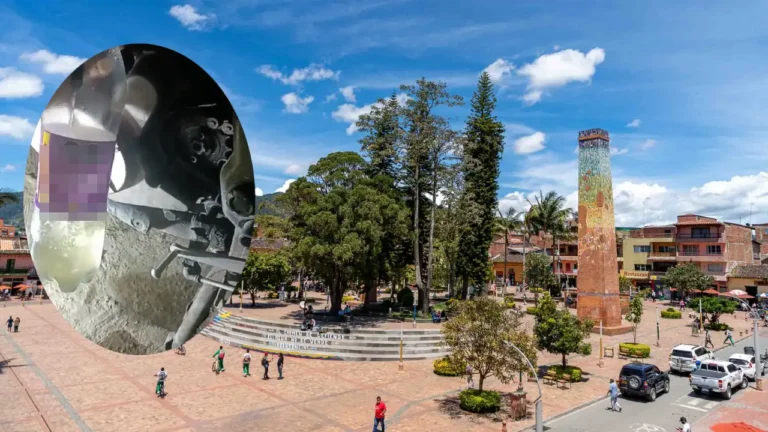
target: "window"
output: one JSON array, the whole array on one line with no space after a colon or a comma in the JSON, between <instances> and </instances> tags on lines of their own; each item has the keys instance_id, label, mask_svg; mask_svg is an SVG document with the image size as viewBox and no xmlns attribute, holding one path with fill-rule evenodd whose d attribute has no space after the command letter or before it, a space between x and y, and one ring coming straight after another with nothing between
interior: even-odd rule
<instances>
[{"instance_id":1,"label":"window","mask_svg":"<svg viewBox=\"0 0 768 432\"><path fill-rule=\"evenodd\" d=\"M712 272L724 272L724 268L723 264L719 263L715 264L708 264L707 267L707 271Z\"/></svg>"},{"instance_id":2,"label":"window","mask_svg":"<svg viewBox=\"0 0 768 432\"><path fill-rule=\"evenodd\" d=\"M578 270L578 264L574 263L573 265L573 269L574 271Z\"/></svg>"},{"instance_id":3,"label":"window","mask_svg":"<svg viewBox=\"0 0 768 432\"><path fill-rule=\"evenodd\" d=\"M635 271L650 271L650 268L651 266L647 264L635 264Z\"/></svg>"},{"instance_id":4,"label":"window","mask_svg":"<svg viewBox=\"0 0 768 432\"><path fill-rule=\"evenodd\" d=\"M15 259L8 259L6 262L6 270L7 272L11 272L14 270L15 266Z\"/></svg>"},{"instance_id":5,"label":"window","mask_svg":"<svg viewBox=\"0 0 768 432\"><path fill-rule=\"evenodd\" d=\"M696 245L684 245L683 248L683 255L689 256L693 256L698 255L698 246Z\"/></svg>"},{"instance_id":6,"label":"window","mask_svg":"<svg viewBox=\"0 0 768 432\"><path fill-rule=\"evenodd\" d=\"M727 366L729 372L735 372L737 369L736 365L730 364Z\"/></svg>"},{"instance_id":7,"label":"window","mask_svg":"<svg viewBox=\"0 0 768 432\"><path fill-rule=\"evenodd\" d=\"M648 245L638 245L634 246L634 252L637 253L646 253L650 252L650 246Z\"/></svg>"},{"instance_id":8,"label":"window","mask_svg":"<svg viewBox=\"0 0 768 432\"><path fill-rule=\"evenodd\" d=\"M705 355L705 349L700 347L695 350L695 355L698 356L696 357Z\"/></svg>"},{"instance_id":9,"label":"window","mask_svg":"<svg viewBox=\"0 0 768 432\"><path fill-rule=\"evenodd\" d=\"M764 234L767 235L768 235L768 229L767 227L764 231Z\"/></svg>"},{"instance_id":10,"label":"window","mask_svg":"<svg viewBox=\"0 0 768 432\"><path fill-rule=\"evenodd\" d=\"M665 235L671 235L671 230L669 229L665 229L664 232Z\"/></svg>"},{"instance_id":11,"label":"window","mask_svg":"<svg viewBox=\"0 0 768 432\"><path fill-rule=\"evenodd\" d=\"M707 228L703 228L699 227L700 228L692 228L691 233L691 238L709 238L710 236L710 230L707 226Z\"/></svg>"},{"instance_id":12,"label":"window","mask_svg":"<svg viewBox=\"0 0 768 432\"><path fill-rule=\"evenodd\" d=\"M714 255L721 255L722 253L721 249L721 245L707 245L707 254Z\"/></svg>"},{"instance_id":13,"label":"window","mask_svg":"<svg viewBox=\"0 0 768 432\"><path fill-rule=\"evenodd\" d=\"M658 246L658 252L663 253L672 253L676 252L676 247L674 246Z\"/></svg>"}]
</instances>

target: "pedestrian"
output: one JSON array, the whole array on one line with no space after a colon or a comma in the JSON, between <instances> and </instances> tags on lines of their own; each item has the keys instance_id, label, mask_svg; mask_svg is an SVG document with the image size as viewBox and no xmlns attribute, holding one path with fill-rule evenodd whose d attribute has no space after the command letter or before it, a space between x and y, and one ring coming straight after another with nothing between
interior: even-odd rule
<instances>
[{"instance_id":1,"label":"pedestrian","mask_svg":"<svg viewBox=\"0 0 768 432\"><path fill-rule=\"evenodd\" d=\"M278 380L282 380L283 378L282 372L283 368L284 360L284 356L281 352L278 357L277 364L278 373L279 375Z\"/></svg>"},{"instance_id":2,"label":"pedestrian","mask_svg":"<svg viewBox=\"0 0 768 432\"><path fill-rule=\"evenodd\" d=\"M222 345L221 347L220 345L219 350L216 351L212 357L216 358L217 365L216 369L216 373L223 372L225 371L224 364L225 352Z\"/></svg>"},{"instance_id":3,"label":"pedestrian","mask_svg":"<svg viewBox=\"0 0 768 432\"><path fill-rule=\"evenodd\" d=\"M734 342L730 328L727 328L725 332L726 336L726 337L723 343L730 342L730 345L733 346L734 344Z\"/></svg>"},{"instance_id":4,"label":"pedestrian","mask_svg":"<svg viewBox=\"0 0 768 432\"><path fill-rule=\"evenodd\" d=\"M264 373L263 377L264 381L269 379L268 373L269 365L270 362L268 357L268 353L265 352L261 362L261 364L264 369Z\"/></svg>"},{"instance_id":5,"label":"pedestrian","mask_svg":"<svg viewBox=\"0 0 768 432\"><path fill-rule=\"evenodd\" d=\"M614 380L615 379L610 379L608 394L610 395L610 405L609 409L616 412L617 408L619 412L622 412L622 408L618 402L619 389Z\"/></svg>"},{"instance_id":6,"label":"pedestrian","mask_svg":"<svg viewBox=\"0 0 768 432\"><path fill-rule=\"evenodd\" d=\"M679 305L680 311L684 311L685 309L685 301L682 299L681 298Z\"/></svg>"},{"instance_id":7,"label":"pedestrian","mask_svg":"<svg viewBox=\"0 0 768 432\"><path fill-rule=\"evenodd\" d=\"M250 368L249 370L251 359L250 350L246 348L246 352L243 357L243 376L246 377L250 376Z\"/></svg>"},{"instance_id":8,"label":"pedestrian","mask_svg":"<svg viewBox=\"0 0 768 432\"><path fill-rule=\"evenodd\" d=\"M474 384L473 379L473 371L470 365L467 365L465 371L467 383L467 389L469 389L473 388Z\"/></svg>"},{"instance_id":9,"label":"pedestrian","mask_svg":"<svg viewBox=\"0 0 768 432\"><path fill-rule=\"evenodd\" d=\"M705 347L706 349L709 345L710 346L714 349L714 345L712 341L711 335L708 329L706 329L705 332Z\"/></svg>"},{"instance_id":10,"label":"pedestrian","mask_svg":"<svg viewBox=\"0 0 768 432\"><path fill-rule=\"evenodd\" d=\"M18 332L19 327L20 323L20 317L17 316L14 320L13 325L14 323L14 333Z\"/></svg>"},{"instance_id":11,"label":"pedestrian","mask_svg":"<svg viewBox=\"0 0 768 432\"><path fill-rule=\"evenodd\" d=\"M9 315L9 319L7 321L7 332L9 333L11 332L14 321L13 317Z\"/></svg>"},{"instance_id":12,"label":"pedestrian","mask_svg":"<svg viewBox=\"0 0 768 432\"><path fill-rule=\"evenodd\" d=\"M385 417L387 409L386 405L382 401L380 396L377 396L376 400L375 409L375 416L373 428L372 432L378 432L378 425L381 424L381 432L385 432Z\"/></svg>"},{"instance_id":13,"label":"pedestrian","mask_svg":"<svg viewBox=\"0 0 768 432\"><path fill-rule=\"evenodd\" d=\"M682 427L680 427L676 428L676 431L681 432L691 432L691 427L686 418L681 416L680 421L681 425L682 423Z\"/></svg>"},{"instance_id":14,"label":"pedestrian","mask_svg":"<svg viewBox=\"0 0 768 432\"><path fill-rule=\"evenodd\" d=\"M527 303L527 297L526 292L523 292L523 302L525 306Z\"/></svg>"},{"instance_id":15,"label":"pedestrian","mask_svg":"<svg viewBox=\"0 0 768 432\"><path fill-rule=\"evenodd\" d=\"M167 373L165 372L164 367L161 367L160 372L156 373L155 375L158 379L156 386L156 395L159 397L164 397L165 395L164 387L165 381L167 377Z\"/></svg>"}]
</instances>

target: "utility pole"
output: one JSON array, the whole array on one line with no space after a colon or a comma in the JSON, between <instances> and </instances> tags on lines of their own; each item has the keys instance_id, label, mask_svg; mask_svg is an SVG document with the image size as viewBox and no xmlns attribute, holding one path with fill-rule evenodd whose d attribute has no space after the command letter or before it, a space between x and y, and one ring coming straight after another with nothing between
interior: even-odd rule
<instances>
[{"instance_id":1,"label":"utility pole","mask_svg":"<svg viewBox=\"0 0 768 432\"><path fill-rule=\"evenodd\" d=\"M753 335L754 345L755 351L756 363L755 382L757 390L761 391L763 390L762 375L762 361L760 357L759 338L759 315L755 314L754 322Z\"/></svg>"}]
</instances>

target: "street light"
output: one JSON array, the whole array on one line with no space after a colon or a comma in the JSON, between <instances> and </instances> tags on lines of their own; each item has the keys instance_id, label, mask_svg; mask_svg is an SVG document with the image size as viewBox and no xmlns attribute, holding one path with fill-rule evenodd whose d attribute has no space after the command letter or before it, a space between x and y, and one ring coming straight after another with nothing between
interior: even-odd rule
<instances>
[{"instance_id":1,"label":"street light","mask_svg":"<svg viewBox=\"0 0 768 432\"><path fill-rule=\"evenodd\" d=\"M508 345L517 351L527 363L531 369L536 380L537 387L538 393L538 398L534 401L535 407L535 432L543 432L542 399L542 394L540 384L538 377L538 373L529 360L523 353L520 349L510 342L506 341L504 343Z\"/></svg>"}]
</instances>

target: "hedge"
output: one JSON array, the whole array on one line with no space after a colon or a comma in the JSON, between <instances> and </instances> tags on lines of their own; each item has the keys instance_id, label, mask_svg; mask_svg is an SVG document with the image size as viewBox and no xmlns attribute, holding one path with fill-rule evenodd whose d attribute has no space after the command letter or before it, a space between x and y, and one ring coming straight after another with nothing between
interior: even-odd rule
<instances>
[{"instance_id":1,"label":"hedge","mask_svg":"<svg viewBox=\"0 0 768 432\"><path fill-rule=\"evenodd\" d=\"M464 410L475 413L482 413L495 412L499 410L501 402L501 397L498 391L481 391L474 389L468 389L461 392L459 396L460 400L460 407Z\"/></svg>"},{"instance_id":2,"label":"hedge","mask_svg":"<svg viewBox=\"0 0 768 432\"><path fill-rule=\"evenodd\" d=\"M734 329L727 324L723 323L708 323L704 325L704 328L708 330L719 331L724 331L728 329Z\"/></svg>"},{"instance_id":3,"label":"hedge","mask_svg":"<svg viewBox=\"0 0 768 432\"><path fill-rule=\"evenodd\" d=\"M351 301L355 301L355 297L351 296L343 296L342 299L342 303L346 303Z\"/></svg>"},{"instance_id":4,"label":"hedge","mask_svg":"<svg viewBox=\"0 0 768 432\"><path fill-rule=\"evenodd\" d=\"M536 307L528 307L526 311L528 315L536 315L538 312L538 308Z\"/></svg>"},{"instance_id":5,"label":"hedge","mask_svg":"<svg viewBox=\"0 0 768 432\"><path fill-rule=\"evenodd\" d=\"M460 363L455 362L449 357L444 357L444 358L436 360L433 363L434 372L436 375L443 376L454 377L463 375L465 370L466 366Z\"/></svg>"},{"instance_id":6,"label":"hedge","mask_svg":"<svg viewBox=\"0 0 768 432\"><path fill-rule=\"evenodd\" d=\"M582 371L580 368L573 366L566 366L556 365L548 368L548 370L554 370L558 379L562 378L563 375L566 374L571 376L571 382L581 382L582 378Z\"/></svg>"},{"instance_id":7,"label":"hedge","mask_svg":"<svg viewBox=\"0 0 768 432\"><path fill-rule=\"evenodd\" d=\"M683 314L679 311L671 310L662 310L660 314L662 318L673 319L681 319Z\"/></svg>"},{"instance_id":8,"label":"hedge","mask_svg":"<svg viewBox=\"0 0 768 432\"><path fill-rule=\"evenodd\" d=\"M650 357L651 350L650 345L645 344L624 342L619 344L620 351L627 351L631 355L636 355L641 357L646 358Z\"/></svg>"}]
</instances>

